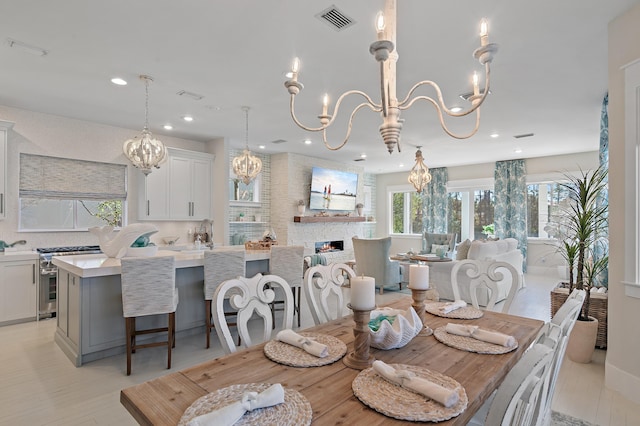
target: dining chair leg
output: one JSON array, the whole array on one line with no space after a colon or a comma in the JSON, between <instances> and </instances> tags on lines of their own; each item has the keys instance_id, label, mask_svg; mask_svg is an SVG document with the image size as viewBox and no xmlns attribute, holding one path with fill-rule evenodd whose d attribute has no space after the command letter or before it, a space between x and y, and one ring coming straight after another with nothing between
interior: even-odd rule
<instances>
[{"instance_id":1,"label":"dining chair leg","mask_svg":"<svg viewBox=\"0 0 640 426\"><path fill-rule=\"evenodd\" d=\"M205 313L206 331L206 349L209 349L210 345L210 334L212 326L211 325L212 305L212 301L210 300L205 300Z\"/></svg>"},{"instance_id":2,"label":"dining chair leg","mask_svg":"<svg viewBox=\"0 0 640 426\"><path fill-rule=\"evenodd\" d=\"M172 336L172 348L175 348L175 334L176 330L175 323L175 311L172 316L172 331L173 329Z\"/></svg>"},{"instance_id":3,"label":"dining chair leg","mask_svg":"<svg viewBox=\"0 0 640 426\"><path fill-rule=\"evenodd\" d=\"M303 289L299 288L294 287L292 290L294 295L294 300L296 300L294 310L297 314L297 321L298 329L301 325L301 305L300 301L302 290Z\"/></svg>"}]
</instances>

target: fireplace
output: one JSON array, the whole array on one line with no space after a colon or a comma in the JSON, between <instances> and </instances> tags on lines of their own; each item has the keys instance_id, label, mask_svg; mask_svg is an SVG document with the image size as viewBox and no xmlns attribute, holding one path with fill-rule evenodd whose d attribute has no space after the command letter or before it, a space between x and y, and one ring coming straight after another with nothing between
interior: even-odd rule
<instances>
[{"instance_id":1,"label":"fireplace","mask_svg":"<svg viewBox=\"0 0 640 426\"><path fill-rule=\"evenodd\" d=\"M340 240L334 241L323 241L315 243L315 254L322 253L335 252L339 252L344 250L344 241Z\"/></svg>"}]
</instances>

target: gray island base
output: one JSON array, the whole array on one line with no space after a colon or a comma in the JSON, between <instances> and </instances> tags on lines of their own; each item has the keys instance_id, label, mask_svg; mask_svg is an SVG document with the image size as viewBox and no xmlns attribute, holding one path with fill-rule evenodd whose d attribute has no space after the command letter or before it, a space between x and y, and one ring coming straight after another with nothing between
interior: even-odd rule
<instances>
[{"instance_id":1,"label":"gray island base","mask_svg":"<svg viewBox=\"0 0 640 426\"><path fill-rule=\"evenodd\" d=\"M55 256L52 261L58 268L57 326L55 336L55 342L73 363L78 367L88 362L118 354L125 353L125 324L122 307L120 272L120 260L100 255ZM204 333L205 315L203 282L204 278L203 265L203 253L186 253L159 250L157 256L173 255L176 260L176 283L179 293L179 302L176 314L176 334L202 333L204 346ZM270 251L246 251L246 268L247 276L268 272ZM141 327L160 327L163 319L159 316L141 318L137 320Z\"/></svg>"}]
</instances>

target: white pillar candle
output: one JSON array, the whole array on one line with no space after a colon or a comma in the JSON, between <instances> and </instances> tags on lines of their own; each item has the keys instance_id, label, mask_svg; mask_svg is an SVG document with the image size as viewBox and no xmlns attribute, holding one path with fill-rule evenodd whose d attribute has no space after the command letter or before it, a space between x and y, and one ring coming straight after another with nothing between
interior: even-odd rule
<instances>
[{"instance_id":1,"label":"white pillar candle","mask_svg":"<svg viewBox=\"0 0 640 426\"><path fill-rule=\"evenodd\" d=\"M353 309L360 310L369 310L375 308L375 280L373 277L357 276L350 279L351 294L350 303Z\"/></svg>"},{"instance_id":2,"label":"white pillar candle","mask_svg":"<svg viewBox=\"0 0 640 426\"><path fill-rule=\"evenodd\" d=\"M421 265L415 264L410 266L409 288L420 290L424 290L429 289L429 267L426 265Z\"/></svg>"}]
</instances>

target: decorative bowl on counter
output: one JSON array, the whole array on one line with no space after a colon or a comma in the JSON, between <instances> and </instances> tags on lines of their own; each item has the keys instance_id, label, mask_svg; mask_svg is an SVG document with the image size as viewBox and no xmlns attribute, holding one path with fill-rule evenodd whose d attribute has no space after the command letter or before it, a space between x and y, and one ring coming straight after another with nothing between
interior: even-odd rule
<instances>
[{"instance_id":1,"label":"decorative bowl on counter","mask_svg":"<svg viewBox=\"0 0 640 426\"><path fill-rule=\"evenodd\" d=\"M173 245L178 241L180 237L178 236L165 236L167 237L162 237L162 239L164 243L169 245Z\"/></svg>"}]
</instances>

